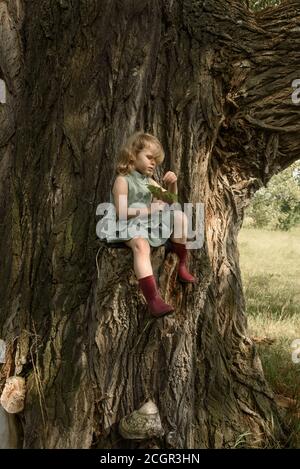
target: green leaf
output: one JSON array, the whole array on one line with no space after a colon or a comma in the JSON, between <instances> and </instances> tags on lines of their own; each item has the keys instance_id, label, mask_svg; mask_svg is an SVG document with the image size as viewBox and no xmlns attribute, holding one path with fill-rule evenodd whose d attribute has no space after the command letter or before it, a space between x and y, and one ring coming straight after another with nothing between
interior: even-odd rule
<instances>
[{"instance_id":1,"label":"green leaf","mask_svg":"<svg viewBox=\"0 0 300 469\"><path fill-rule=\"evenodd\" d=\"M154 197L167 203L171 204L175 202L179 202L179 200L178 195L172 192L168 191L162 191L161 188L155 186L151 184L148 184L147 187Z\"/></svg>"}]
</instances>

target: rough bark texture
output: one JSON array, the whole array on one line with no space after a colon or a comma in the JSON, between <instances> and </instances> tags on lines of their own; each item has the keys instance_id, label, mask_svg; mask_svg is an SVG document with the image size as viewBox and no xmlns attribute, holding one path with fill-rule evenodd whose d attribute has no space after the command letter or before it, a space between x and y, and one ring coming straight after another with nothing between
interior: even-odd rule
<instances>
[{"instance_id":1,"label":"rough bark texture","mask_svg":"<svg viewBox=\"0 0 300 469\"><path fill-rule=\"evenodd\" d=\"M292 81L299 77L299 36L300 4L296 0L254 15L235 0L144 0L134 1L52 0L0 0L0 77L6 81L8 102L0 106L0 337L7 341L10 352L10 370L27 378L26 408L21 415L24 448L57 448L168 447L173 448L232 447L243 433L245 446L263 446L285 437L272 394L264 378L256 348L248 336L237 244L245 207L256 190L299 157L300 109L291 102ZM160 320L150 319L133 271L131 250L108 248L96 237L96 205L107 200L118 150L127 135L140 128L159 136L167 156L157 176L170 169L179 175L179 195L184 202L205 203L205 243L200 250L190 251L191 268L201 280L197 286L181 286L176 279L176 257L170 253L165 259L163 247L152 249L153 264L164 297L176 306L175 314ZM151 397L158 405L166 435L161 440L130 444L117 433L118 421Z\"/></svg>"}]
</instances>

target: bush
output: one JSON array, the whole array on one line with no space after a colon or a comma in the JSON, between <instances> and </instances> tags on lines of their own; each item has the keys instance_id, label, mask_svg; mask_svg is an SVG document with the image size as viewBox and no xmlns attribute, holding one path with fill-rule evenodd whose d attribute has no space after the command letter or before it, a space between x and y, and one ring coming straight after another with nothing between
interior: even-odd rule
<instances>
[{"instance_id":1,"label":"bush","mask_svg":"<svg viewBox=\"0 0 300 469\"><path fill-rule=\"evenodd\" d=\"M250 9L254 11L258 11L271 6L276 6L283 2L280 0L244 0L244 2Z\"/></svg>"},{"instance_id":2,"label":"bush","mask_svg":"<svg viewBox=\"0 0 300 469\"><path fill-rule=\"evenodd\" d=\"M274 230L282 230L286 231L300 223L300 160L282 172L274 176L269 182L266 187L259 190L255 194L250 205L245 212L245 226L252 226L256 228L266 228Z\"/></svg>"}]
</instances>

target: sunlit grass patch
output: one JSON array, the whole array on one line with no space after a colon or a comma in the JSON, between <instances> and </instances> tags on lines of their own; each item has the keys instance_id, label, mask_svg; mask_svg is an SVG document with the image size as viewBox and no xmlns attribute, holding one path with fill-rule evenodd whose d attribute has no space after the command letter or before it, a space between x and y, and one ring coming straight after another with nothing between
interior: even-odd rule
<instances>
[{"instance_id":1,"label":"sunlit grass patch","mask_svg":"<svg viewBox=\"0 0 300 469\"><path fill-rule=\"evenodd\" d=\"M292 359L292 344L295 339L300 339L300 226L288 232L284 232L250 229L242 229L239 235L240 262L245 294L250 336L257 338L259 352L266 377L282 406L286 403L286 418L291 430L289 445L293 447L300 447L300 364L294 363ZM266 338L261 342L259 338Z\"/></svg>"}]
</instances>

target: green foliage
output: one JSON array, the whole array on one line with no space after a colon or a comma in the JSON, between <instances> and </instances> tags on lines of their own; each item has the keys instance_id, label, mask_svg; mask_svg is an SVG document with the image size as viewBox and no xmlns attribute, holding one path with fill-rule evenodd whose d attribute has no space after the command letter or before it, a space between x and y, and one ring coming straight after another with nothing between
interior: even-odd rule
<instances>
[{"instance_id":1,"label":"green foliage","mask_svg":"<svg viewBox=\"0 0 300 469\"><path fill-rule=\"evenodd\" d=\"M282 0L244 0L244 3L253 11L258 11L271 6L276 6L282 3Z\"/></svg>"},{"instance_id":2,"label":"green foliage","mask_svg":"<svg viewBox=\"0 0 300 469\"><path fill-rule=\"evenodd\" d=\"M148 184L147 187L153 195L155 197L158 199L170 204L175 203L173 202L178 202L178 198L177 194L167 191L162 191L161 188L155 186L151 184Z\"/></svg>"},{"instance_id":3,"label":"green foliage","mask_svg":"<svg viewBox=\"0 0 300 469\"><path fill-rule=\"evenodd\" d=\"M286 231L300 223L300 160L282 172L274 176L269 182L266 187L261 189L255 193L251 204L245 212L245 226L251 226L257 228L264 228L276 230L282 230Z\"/></svg>"}]
</instances>

